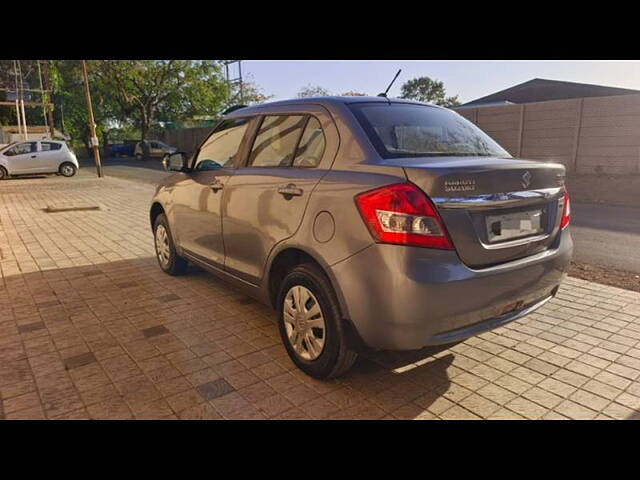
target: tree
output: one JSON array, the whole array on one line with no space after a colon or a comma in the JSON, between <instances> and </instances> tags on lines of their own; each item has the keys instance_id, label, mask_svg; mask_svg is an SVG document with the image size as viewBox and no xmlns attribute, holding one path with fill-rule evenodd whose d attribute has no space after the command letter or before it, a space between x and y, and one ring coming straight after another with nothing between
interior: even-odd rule
<instances>
[{"instance_id":1,"label":"tree","mask_svg":"<svg viewBox=\"0 0 640 480\"><path fill-rule=\"evenodd\" d=\"M368 94L350 90L341 94L341 96L368 96Z\"/></svg>"},{"instance_id":2,"label":"tree","mask_svg":"<svg viewBox=\"0 0 640 480\"><path fill-rule=\"evenodd\" d=\"M25 103L30 102L35 102L39 105L25 105L26 125L43 125L45 121L42 107L39 103L48 99L39 92L33 92L29 90L40 89L40 71L37 60L0 60L0 101L13 101L16 97L16 80L21 78L24 90L24 97ZM17 117L15 107L6 105L0 107L0 125L17 125ZM20 73L16 76L16 70Z\"/></svg>"},{"instance_id":3,"label":"tree","mask_svg":"<svg viewBox=\"0 0 640 480\"><path fill-rule=\"evenodd\" d=\"M140 130L141 140L146 140L151 127L159 121L181 121L197 115L215 115L223 108L228 94L226 85L221 74L221 64L215 61L171 60L124 60L114 61L103 60L90 62L89 69L94 78L92 85L102 98L108 98L115 111L115 118L128 119Z\"/></svg>"},{"instance_id":4,"label":"tree","mask_svg":"<svg viewBox=\"0 0 640 480\"><path fill-rule=\"evenodd\" d=\"M319 86L307 85L300 90L297 95L298 98L314 97L321 96L329 96L330 92L322 87Z\"/></svg>"},{"instance_id":5,"label":"tree","mask_svg":"<svg viewBox=\"0 0 640 480\"><path fill-rule=\"evenodd\" d=\"M72 138L72 142L82 141L86 147L90 148L90 134L87 119L87 108L84 93L84 86L80 61L74 60L50 61L50 80L53 93L52 99L54 104L53 118L57 128ZM94 83L96 79L94 73L89 69L89 79L92 98L92 103L97 134L103 144L108 142L108 137L109 123L116 119L124 123L126 120L118 116L119 112L111 97L100 91Z\"/></svg>"},{"instance_id":6,"label":"tree","mask_svg":"<svg viewBox=\"0 0 640 480\"><path fill-rule=\"evenodd\" d=\"M254 105L263 103L273 97L273 95L266 95L253 79L252 75L247 75L247 80L243 81L242 87L242 103L246 105ZM231 106L240 102L240 95L239 88L235 87L231 93L227 106Z\"/></svg>"},{"instance_id":7,"label":"tree","mask_svg":"<svg viewBox=\"0 0 640 480\"><path fill-rule=\"evenodd\" d=\"M445 97L446 93L443 82L432 79L428 77L420 77L409 80L402 85L400 98L432 103L443 106L454 106L460 104L457 95L452 97Z\"/></svg>"}]
</instances>

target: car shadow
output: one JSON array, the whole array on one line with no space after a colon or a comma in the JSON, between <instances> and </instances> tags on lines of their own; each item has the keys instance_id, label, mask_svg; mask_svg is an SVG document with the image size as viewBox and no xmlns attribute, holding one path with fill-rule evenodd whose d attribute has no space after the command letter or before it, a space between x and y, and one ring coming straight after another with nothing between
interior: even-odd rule
<instances>
[{"instance_id":1,"label":"car shadow","mask_svg":"<svg viewBox=\"0 0 640 480\"><path fill-rule=\"evenodd\" d=\"M26 175L21 175L8 177L3 181L11 181L25 179L37 179L48 178L49 176L50 175L40 174L24 174Z\"/></svg>"}]
</instances>

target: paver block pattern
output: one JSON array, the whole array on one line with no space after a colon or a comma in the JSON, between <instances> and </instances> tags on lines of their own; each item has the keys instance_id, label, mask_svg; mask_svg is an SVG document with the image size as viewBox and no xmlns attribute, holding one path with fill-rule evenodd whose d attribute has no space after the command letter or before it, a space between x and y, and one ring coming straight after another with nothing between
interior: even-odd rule
<instances>
[{"instance_id":1,"label":"paver block pattern","mask_svg":"<svg viewBox=\"0 0 640 480\"><path fill-rule=\"evenodd\" d=\"M536 312L503 327L454 345L427 348L414 352L383 352L362 354L351 372L339 379L323 382L307 377L295 367L282 347L273 311L194 266L184 278L165 276L156 263L147 210L154 186L113 178L97 179L83 170L75 178L29 178L0 182L0 419L149 419L348 419L640 419L640 294L568 277L556 297ZM101 209L47 213L42 210L52 204L76 205L99 204Z\"/></svg>"}]
</instances>

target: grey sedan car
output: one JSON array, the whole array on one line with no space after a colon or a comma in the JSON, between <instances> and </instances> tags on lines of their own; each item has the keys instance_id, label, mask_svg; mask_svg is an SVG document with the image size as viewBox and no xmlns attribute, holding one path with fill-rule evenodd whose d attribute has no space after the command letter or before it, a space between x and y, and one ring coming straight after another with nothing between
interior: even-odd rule
<instances>
[{"instance_id":1,"label":"grey sedan car","mask_svg":"<svg viewBox=\"0 0 640 480\"><path fill-rule=\"evenodd\" d=\"M179 152L164 158L168 169L176 172L160 184L149 208L158 261L163 271L175 275L185 273L188 262L199 265L275 309L282 340L292 360L301 370L316 378L336 377L349 369L362 349L409 350L431 345L453 343L513 321L537 309L557 293L573 251L568 227L570 210L563 165L515 159L476 126L451 110L421 103L377 97L324 97L284 101L237 109L225 117L190 158Z\"/></svg>"}]
</instances>

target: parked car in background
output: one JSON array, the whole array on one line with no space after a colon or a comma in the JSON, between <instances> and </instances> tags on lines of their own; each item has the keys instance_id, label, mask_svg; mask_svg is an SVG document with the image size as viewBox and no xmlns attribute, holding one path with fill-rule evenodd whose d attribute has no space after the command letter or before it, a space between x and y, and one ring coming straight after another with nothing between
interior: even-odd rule
<instances>
[{"instance_id":1,"label":"parked car in background","mask_svg":"<svg viewBox=\"0 0 640 480\"><path fill-rule=\"evenodd\" d=\"M572 255L569 198L564 184L565 168L560 164L516 159L472 123L451 110L416 102L376 97L329 97L276 102L239 109L227 114L191 158L179 152L165 158L168 169L177 172L161 181L151 204L150 217L159 265L167 274L183 274L189 261L236 285L243 292L275 308L281 337L292 361L307 374L319 378L334 378L350 368L359 349L410 350L432 345L453 343L512 322L539 308L556 295Z\"/></svg>"},{"instance_id":2,"label":"parked car in background","mask_svg":"<svg viewBox=\"0 0 640 480\"><path fill-rule=\"evenodd\" d=\"M123 157L121 156L129 157L133 157L135 152L136 142L123 142L125 143L111 144L109 146L109 156L114 157Z\"/></svg>"},{"instance_id":3,"label":"parked car in background","mask_svg":"<svg viewBox=\"0 0 640 480\"><path fill-rule=\"evenodd\" d=\"M75 154L70 150L65 142L52 140L28 141L13 143L0 150L0 180L8 176L30 174L57 174L67 177L71 177L75 175L79 167L78 161Z\"/></svg>"},{"instance_id":4,"label":"parked car in background","mask_svg":"<svg viewBox=\"0 0 640 480\"><path fill-rule=\"evenodd\" d=\"M134 154L137 160L142 160L145 156L154 157L163 157L167 154L175 153L177 149L168 145L163 142L156 140L150 140L146 141L148 148L148 153L145 153L145 150L143 146L143 142L138 142L135 147Z\"/></svg>"}]
</instances>

